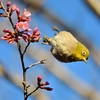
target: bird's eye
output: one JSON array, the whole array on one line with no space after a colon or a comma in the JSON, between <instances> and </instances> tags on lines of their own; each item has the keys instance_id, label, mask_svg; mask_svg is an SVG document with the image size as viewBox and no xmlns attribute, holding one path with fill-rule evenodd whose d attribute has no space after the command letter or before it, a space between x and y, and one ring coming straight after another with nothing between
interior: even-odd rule
<instances>
[{"instance_id":1,"label":"bird's eye","mask_svg":"<svg viewBox=\"0 0 100 100\"><path fill-rule=\"evenodd\" d=\"M84 51L82 51L82 55L85 56L86 54L86 52Z\"/></svg>"}]
</instances>

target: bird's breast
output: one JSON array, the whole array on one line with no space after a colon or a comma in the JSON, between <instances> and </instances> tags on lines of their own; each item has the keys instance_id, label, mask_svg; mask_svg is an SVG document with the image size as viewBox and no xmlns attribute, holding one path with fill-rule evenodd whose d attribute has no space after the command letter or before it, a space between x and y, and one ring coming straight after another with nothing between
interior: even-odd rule
<instances>
[{"instance_id":1,"label":"bird's breast","mask_svg":"<svg viewBox=\"0 0 100 100\"><path fill-rule=\"evenodd\" d=\"M69 56L67 56L69 55L61 51L56 50L55 48L51 48L51 52L54 57L59 61L62 62L72 62L73 57Z\"/></svg>"}]
</instances>

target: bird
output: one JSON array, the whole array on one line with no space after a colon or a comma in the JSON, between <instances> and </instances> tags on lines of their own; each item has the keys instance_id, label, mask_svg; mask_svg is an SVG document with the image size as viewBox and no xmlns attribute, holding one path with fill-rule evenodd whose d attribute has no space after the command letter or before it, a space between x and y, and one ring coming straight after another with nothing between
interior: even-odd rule
<instances>
[{"instance_id":1,"label":"bird","mask_svg":"<svg viewBox=\"0 0 100 100\"><path fill-rule=\"evenodd\" d=\"M51 52L52 54L58 61L66 63L74 62L78 61L82 61L87 62L87 61L89 57L90 53L86 46L84 45L80 42L69 32L65 31L61 31L55 26L54 25L52 29L57 32L54 36L54 37L51 38L47 36L43 36L43 39L42 44L49 45L51 46Z\"/></svg>"}]
</instances>

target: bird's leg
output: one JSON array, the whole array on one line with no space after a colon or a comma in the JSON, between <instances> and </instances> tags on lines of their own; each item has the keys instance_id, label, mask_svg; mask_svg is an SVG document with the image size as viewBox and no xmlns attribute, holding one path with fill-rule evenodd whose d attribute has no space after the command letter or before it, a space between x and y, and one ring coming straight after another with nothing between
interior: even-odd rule
<instances>
[{"instance_id":1,"label":"bird's leg","mask_svg":"<svg viewBox=\"0 0 100 100\"><path fill-rule=\"evenodd\" d=\"M54 26L51 28L59 33L61 31L55 26Z\"/></svg>"}]
</instances>

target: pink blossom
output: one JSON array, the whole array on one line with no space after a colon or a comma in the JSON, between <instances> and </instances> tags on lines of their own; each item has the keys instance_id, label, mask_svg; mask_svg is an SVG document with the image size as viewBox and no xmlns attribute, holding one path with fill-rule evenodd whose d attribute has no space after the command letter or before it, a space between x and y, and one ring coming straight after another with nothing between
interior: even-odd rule
<instances>
[{"instance_id":1,"label":"pink blossom","mask_svg":"<svg viewBox=\"0 0 100 100\"><path fill-rule=\"evenodd\" d=\"M39 85L42 79L42 76L38 76L37 79L38 85Z\"/></svg>"},{"instance_id":2,"label":"pink blossom","mask_svg":"<svg viewBox=\"0 0 100 100\"><path fill-rule=\"evenodd\" d=\"M25 9L24 10L24 14L23 12L22 16L20 16L19 21L24 21L22 22L27 21L29 22L30 20L31 13Z\"/></svg>"},{"instance_id":3,"label":"pink blossom","mask_svg":"<svg viewBox=\"0 0 100 100\"><path fill-rule=\"evenodd\" d=\"M10 7L11 3L9 0L7 3L7 7Z\"/></svg>"},{"instance_id":4,"label":"pink blossom","mask_svg":"<svg viewBox=\"0 0 100 100\"><path fill-rule=\"evenodd\" d=\"M30 17L31 15L31 13L25 9L24 8L24 12L22 16L26 17Z\"/></svg>"},{"instance_id":5,"label":"pink blossom","mask_svg":"<svg viewBox=\"0 0 100 100\"><path fill-rule=\"evenodd\" d=\"M7 29L4 29L3 32L7 33L2 37L0 38L3 40L7 40L9 44L10 43L13 43L15 41L14 34L14 33Z\"/></svg>"},{"instance_id":6,"label":"pink blossom","mask_svg":"<svg viewBox=\"0 0 100 100\"><path fill-rule=\"evenodd\" d=\"M13 35L13 32L8 29L4 29L3 32L8 34Z\"/></svg>"},{"instance_id":7,"label":"pink blossom","mask_svg":"<svg viewBox=\"0 0 100 100\"><path fill-rule=\"evenodd\" d=\"M17 6L16 4L13 4L11 8L11 12L12 12L16 10Z\"/></svg>"},{"instance_id":8,"label":"pink blossom","mask_svg":"<svg viewBox=\"0 0 100 100\"><path fill-rule=\"evenodd\" d=\"M28 22L24 21L26 22L20 22L16 23L16 28L19 30L17 31L24 30L28 30L29 26Z\"/></svg>"},{"instance_id":9,"label":"pink blossom","mask_svg":"<svg viewBox=\"0 0 100 100\"><path fill-rule=\"evenodd\" d=\"M54 89L50 87L45 87L42 89L44 89L48 91L52 91Z\"/></svg>"},{"instance_id":10,"label":"pink blossom","mask_svg":"<svg viewBox=\"0 0 100 100\"><path fill-rule=\"evenodd\" d=\"M8 39L8 43L11 44L15 41L15 38L10 38L12 39Z\"/></svg>"},{"instance_id":11,"label":"pink blossom","mask_svg":"<svg viewBox=\"0 0 100 100\"><path fill-rule=\"evenodd\" d=\"M17 6L16 4L13 4L10 11L9 15L11 16L15 10L16 10Z\"/></svg>"},{"instance_id":12,"label":"pink blossom","mask_svg":"<svg viewBox=\"0 0 100 100\"><path fill-rule=\"evenodd\" d=\"M29 28L29 24L31 13L25 9L24 8L24 12L21 16L20 14L20 10L17 6L16 4L13 4L11 8L10 9L11 3L12 2L7 2L7 7L6 12L7 10L8 14L6 14L0 13L0 16L3 17L8 17L8 15L9 13L9 17L11 17L11 16L15 10L16 12L18 21L15 25L14 28L14 32L11 31L7 29L4 29L3 32L6 33L2 38L1 36L1 39L9 41L7 42L10 43L14 43L12 42L17 41L21 39L21 38L26 42L34 42L32 43L37 42L40 40L40 34L41 34L39 30L38 32L38 27L36 27L33 31L31 35L30 31L31 33L32 29ZM2 7L1 8L2 10Z\"/></svg>"},{"instance_id":13,"label":"pink blossom","mask_svg":"<svg viewBox=\"0 0 100 100\"><path fill-rule=\"evenodd\" d=\"M47 80L46 82L41 83L44 85L49 85L50 84Z\"/></svg>"},{"instance_id":14,"label":"pink blossom","mask_svg":"<svg viewBox=\"0 0 100 100\"><path fill-rule=\"evenodd\" d=\"M44 82L40 82L42 81L42 77L40 76L38 76L37 79L37 84L40 89L44 89L48 91L52 91L54 89L50 87L46 87L44 86L49 85L49 82L48 81Z\"/></svg>"},{"instance_id":15,"label":"pink blossom","mask_svg":"<svg viewBox=\"0 0 100 100\"><path fill-rule=\"evenodd\" d=\"M11 2L7 2L7 12L9 12L10 8Z\"/></svg>"},{"instance_id":16,"label":"pink blossom","mask_svg":"<svg viewBox=\"0 0 100 100\"><path fill-rule=\"evenodd\" d=\"M6 33L3 37L0 38L3 40L7 40L9 44L10 43L11 44L12 43L16 41L16 40L20 40L22 38L20 36L16 37L15 38L15 33L7 29L4 29L3 32Z\"/></svg>"},{"instance_id":17,"label":"pink blossom","mask_svg":"<svg viewBox=\"0 0 100 100\"><path fill-rule=\"evenodd\" d=\"M40 33L41 35L40 30L39 32L37 26L33 31L32 35L31 36L31 42L38 42L40 39Z\"/></svg>"},{"instance_id":18,"label":"pink blossom","mask_svg":"<svg viewBox=\"0 0 100 100\"><path fill-rule=\"evenodd\" d=\"M21 37L23 38L25 42L29 42L29 34L31 33L23 33Z\"/></svg>"},{"instance_id":19,"label":"pink blossom","mask_svg":"<svg viewBox=\"0 0 100 100\"><path fill-rule=\"evenodd\" d=\"M20 10L17 6L16 10L17 16L19 20L20 14Z\"/></svg>"},{"instance_id":20,"label":"pink blossom","mask_svg":"<svg viewBox=\"0 0 100 100\"><path fill-rule=\"evenodd\" d=\"M34 34L38 31L38 27L36 27L33 31L32 35L36 35Z\"/></svg>"},{"instance_id":21,"label":"pink blossom","mask_svg":"<svg viewBox=\"0 0 100 100\"><path fill-rule=\"evenodd\" d=\"M40 36L34 38L30 41L33 42L39 42L40 38Z\"/></svg>"}]
</instances>

